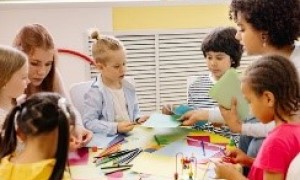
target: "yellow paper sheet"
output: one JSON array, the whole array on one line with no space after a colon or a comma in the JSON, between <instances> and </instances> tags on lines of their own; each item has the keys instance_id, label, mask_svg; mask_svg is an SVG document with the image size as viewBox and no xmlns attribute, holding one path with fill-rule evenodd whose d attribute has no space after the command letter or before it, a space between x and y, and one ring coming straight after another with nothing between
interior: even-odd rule
<instances>
[{"instance_id":1,"label":"yellow paper sheet","mask_svg":"<svg viewBox=\"0 0 300 180\"><path fill-rule=\"evenodd\" d=\"M175 157L171 157L143 152L133 161L133 166L131 169L131 171L139 173L150 174L154 176L155 177L161 177L165 179L173 179L174 177L174 173L176 172L176 159ZM202 177L207 177L208 167L209 169L209 164L198 164L197 169L197 178L195 179L205 179ZM187 179L185 178L184 178L184 174L181 174L180 167L180 163L178 164L178 174L180 178Z\"/></svg>"},{"instance_id":2,"label":"yellow paper sheet","mask_svg":"<svg viewBox=\"0 0 300 180\"><path fill-rule=\"evenodd\" d=\"M131 169L132 171L140 173L157 175L158 176L163 176L171 179L174 175L175 171L175 161L176 163L175 157L170 157L143 152L138 157L134 159L133 163L133 167Z\"/></svg>"}]
</instances>

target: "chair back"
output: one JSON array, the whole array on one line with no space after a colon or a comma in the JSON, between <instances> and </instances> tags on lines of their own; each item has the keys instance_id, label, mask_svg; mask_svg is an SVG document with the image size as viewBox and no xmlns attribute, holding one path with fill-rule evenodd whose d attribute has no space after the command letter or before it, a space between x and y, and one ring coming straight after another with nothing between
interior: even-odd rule
<instances>
[{"instance_id":1,"label":"chair back","mask_svg":"<svg viewBox=\"0 0 300 180\"><path fill-rule=\"evenodd\" d=\"M70 97L72 102L75 107L79 112L81 115L81 116L83 115L84 105L84 95L89 89L90 88L93 81L89 81L85 82L82 82L73 84L70 89Z\"/></svg>"},{"instance_id":2,"label":"chair back","mask_svg":"<svg viewBox=\"0 0 300 180\"><path fill-rule=\"evenodd\" d=\"M286 180L299 180L300 178L300 153L298 153L298 154L292 161L289 166L286 178Z\"/></svg>"}]
</instances>

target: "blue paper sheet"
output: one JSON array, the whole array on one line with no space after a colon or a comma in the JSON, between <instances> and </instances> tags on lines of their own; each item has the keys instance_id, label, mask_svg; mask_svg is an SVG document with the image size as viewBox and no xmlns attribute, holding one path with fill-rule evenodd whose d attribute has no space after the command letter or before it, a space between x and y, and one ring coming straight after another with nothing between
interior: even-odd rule
<instances>
[{"instance_id":1,"label":"blue paper sheet","mask_svg":"<svg viewBox=\"0 0 300 180\"><path fill-rule=\"evenodd\" d=\"M88 147L95 147L95 146L99 148L106 148L112 140L113 141L117 136L118 135L111 136L107 136L107 134L99 133L94 133L94 134L91 141L85 146Z\"/></svg>"},{"instance_id":2,"label":"blue paper sheet","mask_svg":"<svg viewBox=\"0 0 300 180\"><path fill-rule=\"evenodd\" d=\"M177 120L175 116L168 115L157 113L153 113L146 122L142 124L142 126L149 127L158 127L158 128L162 127L166 128L167 127L178 127L181 123L181 122Z\"/></svg>"}]
</instances>

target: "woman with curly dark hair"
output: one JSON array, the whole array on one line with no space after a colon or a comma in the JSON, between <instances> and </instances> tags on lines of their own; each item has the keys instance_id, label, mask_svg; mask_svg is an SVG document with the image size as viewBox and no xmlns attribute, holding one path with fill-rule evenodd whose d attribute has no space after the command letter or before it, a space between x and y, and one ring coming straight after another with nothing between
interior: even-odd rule
<instances>
[{"instance_id":1,"label":"woman with curly dark hair","mask_svg":"<svg viewBox=\"0 0 300 180\"><path fill-rule=\"evenodd\" d=\"M295 47L294 43L300 35L300 0L271 0L273 1L265 0L232 0L230 8L230 18L236 22L239 28L239 30L236 37L244 47L245 51L250 55L260 55L268 53L275 53L291 58L295 56L296 52L299 56L300 47ZM292 59L299 70L300 66L300 62L296 62L296 60Z\"/></svg>"},{"instance_id":2,"label":"woman with curly dark hair","mask_svg":"<svg viewBox=\"0 0 300 180\"><path fill-rule=\"evenodd\" d=\"M238 30L236 37L243 46L248 55L256 55L277 54L286 57L294 63L299 73L300 69L300 60L296 60L300 58L300 46L296 46L295 42L300 34L300 1L298 0L249 0L232 0L230 7L230 18L235 21L238 26ZM250 118L243 124L237 119L232 118L234 112L227 110L221 108L222 115L227 124L233 132L237 132L242 134L239 147L251 157L255 157L259 149L263 139L275 126L272 122L266 125L259 123L252 123L257 120L254 118Z\"/></svg>"}]
</instances>

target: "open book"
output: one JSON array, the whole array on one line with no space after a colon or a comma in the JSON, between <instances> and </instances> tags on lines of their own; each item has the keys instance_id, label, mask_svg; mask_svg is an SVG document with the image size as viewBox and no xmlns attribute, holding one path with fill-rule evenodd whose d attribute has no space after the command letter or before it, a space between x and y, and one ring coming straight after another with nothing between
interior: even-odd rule
<instances>
[{"instance_id":1,"label":"open book","mask_svg":"<svg viewBox=\"0 0 300 180\"><path fill-rule=\"evenodd\" d=\"M224 74L214 86L210 89L209 94L210 95L212 99L216 100L220 105L228 109L232 108L231 107L231 99L236 96L237 102L237 111L239 116L241 120L245 120L249 114L249 107L247 101L245 100L243 95L241 91L241 82L239 78L239 74L237 73L235 69L231 68L232 69L227 70Z\"/></svg>"}]
</instances>

